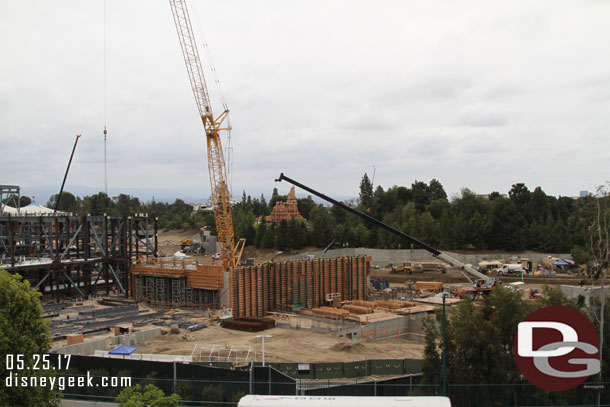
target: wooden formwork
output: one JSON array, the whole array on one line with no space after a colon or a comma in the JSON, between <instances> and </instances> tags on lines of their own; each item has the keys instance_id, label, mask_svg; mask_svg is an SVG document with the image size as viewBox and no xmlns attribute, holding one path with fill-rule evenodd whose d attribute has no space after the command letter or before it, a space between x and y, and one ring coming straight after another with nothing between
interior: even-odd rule
<instances>
[{"instance_id":1,"label":"wooden formwork","mask_svg":"<svg viewBox=\"0 0 610 407\"><path fill-rule=\"evenodd\" d=\"M224 270L222 266L205 265L194 262L189 263L178 261L162 261L158 259L151 259L134 264L131 271L132 275L144 275L175 278L176 277L186 277L186 285L189 287L210 290L217 290L223 288L223 274Z\"/></svg>"},{"instance_id":2,"label":"wooden formwork","mask_svg":"<svg viewBox=\"0 0 610 407\"><path fill-rule=\"evenodd\" d=\"M235 317L254 316L263 316L270 311L286 310L296 306L315 308L328 305L326 298L327 294L338 293L341 300L365 300L367 292L366 285L368 270L371 258L363 256L330 258L275 263L265 263L254 266L238 267L230 272L230 302Z\"/></svg>"}]
</instances>

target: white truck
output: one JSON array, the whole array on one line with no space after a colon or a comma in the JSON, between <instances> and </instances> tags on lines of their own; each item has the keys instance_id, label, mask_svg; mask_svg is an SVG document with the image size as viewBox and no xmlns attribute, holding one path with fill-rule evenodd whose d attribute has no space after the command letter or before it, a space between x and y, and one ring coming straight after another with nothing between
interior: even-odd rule
<instances>
[{"instance_id":1,"label":"white truck","mask_svg":"<svg viewBox=\"0 0 610 407\"><path fill-rule=\"evenodd\" d=\"M525 273L525 270L521 264L503 264L501 268L499 269L498 274L501 275L522 275L522 273Z\"/></svg>"}]
</instances>

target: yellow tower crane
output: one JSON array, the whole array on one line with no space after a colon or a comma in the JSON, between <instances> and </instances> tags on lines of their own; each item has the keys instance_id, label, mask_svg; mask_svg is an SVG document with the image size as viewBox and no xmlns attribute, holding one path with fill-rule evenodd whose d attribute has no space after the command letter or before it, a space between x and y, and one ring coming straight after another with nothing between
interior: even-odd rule
<instances>
[{"instance_id":1,"label":"yellow tower crane","mask_svg":"<svg viewBox=\"0 0 610 407\"><path fill-rule=\"evenodd\" d=\"M197 46L185 0L169 0L191 86L204 128L207 142L208 162L212 201L216 225L217 236L220 247L220 252L226 268L234 267L239 263L245 244L245 239L240 239L236 246L235 242L231 209L230 194L227 182L227 171L219 131L230 129L222 126L228 116L229 110L225 109L216 119L214 118Z\"/></svg>"}]
</instances>

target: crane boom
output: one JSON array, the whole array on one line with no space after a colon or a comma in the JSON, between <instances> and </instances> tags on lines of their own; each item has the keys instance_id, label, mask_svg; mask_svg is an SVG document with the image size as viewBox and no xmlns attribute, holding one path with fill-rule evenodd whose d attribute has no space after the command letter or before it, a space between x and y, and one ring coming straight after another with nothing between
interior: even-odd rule
<instances>
[{"instance_id":1,"label":"crane boom","mask_svg":"<svg viewBox=\"0 0 610 407\"><path fill-rule=\"evenodd\" d=\"M230 194L227 182L227 171L219 132L224 121L228 117L229 109L226 110L214 120L209 96L194 34L185 0L169 0L191 86L203 125L205 130L207 146L209 174L210 180L212 201L220 252L226 266L234 267L239 262L240 250L235 246L231 208ZM242 238L239 244L242 248L245 242Z\"/></svg>"},{"instance_id":2,"label":"crane boom","mask_svg":"<svg viewBox=\"0 0 610 407\"><path fill-rule=\"evenodd\" d=\"M491 286L495 285L496 281L488 276L481 273L470 265L465 264L443 252L436 249L403 232L392 227L368 215L348 206L306 186L288 177L281 173L279 178L275 180L276 182L284 180L317 196L341 208L381 227L405 239L411 243L429 252L435 257L455 267L459 268L462 273L469 281L473 282L469 275L483 282L485 286Z\"/></svg>"}]
</instances>

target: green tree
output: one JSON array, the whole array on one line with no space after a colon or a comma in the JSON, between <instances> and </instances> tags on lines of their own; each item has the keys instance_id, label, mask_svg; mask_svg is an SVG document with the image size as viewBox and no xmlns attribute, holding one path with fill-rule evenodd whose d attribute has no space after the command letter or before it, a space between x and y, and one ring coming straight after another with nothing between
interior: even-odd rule
<instances>
[{"instance_id":1,"label":"green tree","mask_svg":"<svg viewBox=\"0 0 610 407\"><path fill-rule=\"evenodd\" d=\"M261 243L267 227L266 222L263 222L256 227L256 232L254 240L254 246L258 248L262 247L262 243Z\"/></svg>"},{"instance_id":2,"label":"green tree","mask_svg":"<svg viewBox=\"0 0 610 407\"><path fill-rule=\"evenodd\" d=\"M327 209L321 205L312 209L311 216L313 243L318 247L326 247L332 240L332 232L334 228L334 222L333 218Z\"/></svg>"},{"instance_id":3,"label":"green tree","mask_svg":"<svg viewBox=\"0 0 610 407\"><path fill-rule=\"evenodd\" d=\"M514 202L517 207L521 208L529 202L531 194L529 190L524 183L517 183L512 185L511 189L509 192L509 199Z\"/></svg>"},{"instance_id":4,"label":"green tree","mask_svg":"<svg viewBox=\"0 0 610 407\"><path fill-rule=\"evenodd\" d=\"M23 195L19 197L19 201L17 195L13 194L4 199L2 203L9 206L15 207L19 206L20 207L24 207L32 203L32 199L30 197ZM16 202L18 201L19 203Z\"/></svg>"},{"instance_id":5,"label":"green tree","mask_svg":"<svg viewBox=\"0 0 610 407\"><path fill-rule=\"evenodd\" d=\"M296 218L292 218L288 224L288 232L290 244L290 247L294 249L299 249L303 248L306 243L307 237L307 230L305 222L303 219Z\"/></svg>"},{"instance_id":6,"label":"green tree","mask_svg":"<svg viewBox=\"0 0 610 407\"><path fill-rule=\"evenodd\" d=\"M134 386L124 388L115 400L119 402L121 407L177 407L180 398L176 393L169 396L165 396L164 392L153 384L148 384L143 387L138 384Z\"/></svg>"},{"instance_id":7,"label":"green tree","mask_svg":"<svg viewBox=\"0 0 610 407\"><path fill-rule=\"evenodd\" d=\"M433 179L429 182L428 189L429 199L432 203L432 201L446 199L447 195L442 185L439 180Z\"/></svg>"},{"instance_id":8,"label":"green tree","mask_svg":"<svg viewBox=\"0 0 610 407\"><path fill-rule=\"evenodd\" d=\"M273 225L267 225L262 236L260 243L260 247L263 248L270 248L274 247L275 241L275 229Z\"/></svg>"},{"instance_id":9,"label":"green tree","mask_svg":"<svg viewBox=\"0 0 610 407\"><path fill-rule=\"evenodd\" d=\"M288 223L284 218L280 223L276 230L275 239L275 247L279 250L283 250L287 248L292 248L292 246L289 237L289 232Z\"/></svg>"},{"instance_id":10,"label":"green tree","mask_svg":"<svg viewBox=\"0 0 610 407\"><path fill-rule=\"evenodd\" d=\"M224 401L224 388L220 385L207 385L202 391L201 396L201 400L205 402L211 402L203 405L205 406L216 407Z\"/></svg>"},{"instance_id":11,"label":"green tree","mask_svg":"<svg viewBox=\"0 0 610 407\"><path fill-rule=\"evenodd\" d=\"M512 291L500 286L479 306L470 300L463 301L448 312L446 329L447 347L447 375L449 383L510 383L519 382L521 375L515 365L512 352L514 336L518 325L535 307L532 303L524 299L521 293ZM442 314L439 310L436 314L436 323L429 319L425 326L425 334L426 342L423 380L428 383L437 383L441 376L440 365L442 333L439 327L442 322Z\"/></svg>"},{"instance_id":12,"label":"green tree","mask_svg":"<svg viewBox=\"0 0 610 407\"><path fill-rule=\"evenodd\" d=\"M58 208L59 211L77 213L81 210L80 205L81 204L80 199L75 196L71 193L67 191L63 191L60 202ZM49 200L46 205L48 207L54 209L57 201L58 194L54 194Z\"/></svg>"},{"instance_id":13,"label":"green tree","mask_svg":"<svg viewBox=\"0 0 610 407\"><path fill-rule=\"evenodd\" d=\"M129 216L135 213L141 212L141 205L139 199L135 197L125 194L121 194L113 199L115 203L114 208L112 214L115 216ZM62 196L62 202L63 200L63 194Z\"/></svg>"},{"instance_id":14,"label":"green tree","mask_svg":"<svg viewBox=\"0 0 610 407\"><path fill-rule=\"evenodd\" d=\"M83 198L83 210L87 213L96 215L109 214L114 206L112 199L104 192L98 192L100 193Z\"/></svg>"},{"instance_id":15,"label":"green tree","mask_svg":"<svg viewBox=\"0 0 610 407\"><path fill-rule=\"evenodd\" d=\"M314 200L313 200L311 196L306 197L308 198L298 198L297 201L297 207L299 211L300 214L306 219L310 219L310 213L312 208L316 206L316 204Z\"/></svg>"},{"instance_id":16,"label":"green tree","mask_svg":"<svg viewBox=\"0 0 610 407\"><path fill-rule=\"evenodd\" d=\"M366 172L362 178L360 184L360 191L359 195L361 208L367 211L371 208L373 201L373 186Z\"/></svg>"},{"instance_id":17,"label":"green tree","mask_svg":"<svg viewBox=\"0 0 610 407\"><path fill-rule=\"evenodd\" d=\"M431 202L429 193L429 189L428 185L424 182L415 180L415 181L411 186L411 194L412 200L415 204L417 211L423 212L426 206Z\"/></svg>"},{"instance_id":18,"label":"green tree","mask_svg":"<svg viewBox=\"0 0 610 407\"><path fill-rule=\"evenodd\" d=\"M33 355L39 355L47 353L52 345L48 325L42 317L43 310L40 301L40 293L31 289L28 280L22 280L21 276L11 274L0 268L0 355L23 355L24 369L20 370L8 370L4 360L0 365L0 376L2 380L0 387L0 406L54 406L59 405L59 393L51 391L49 387L7 387L5 378L27 372L27 376L43 376L50 377L55 376L54 370L36 370L32 369L34 362Z\"/></svg>"}]
</instances>

